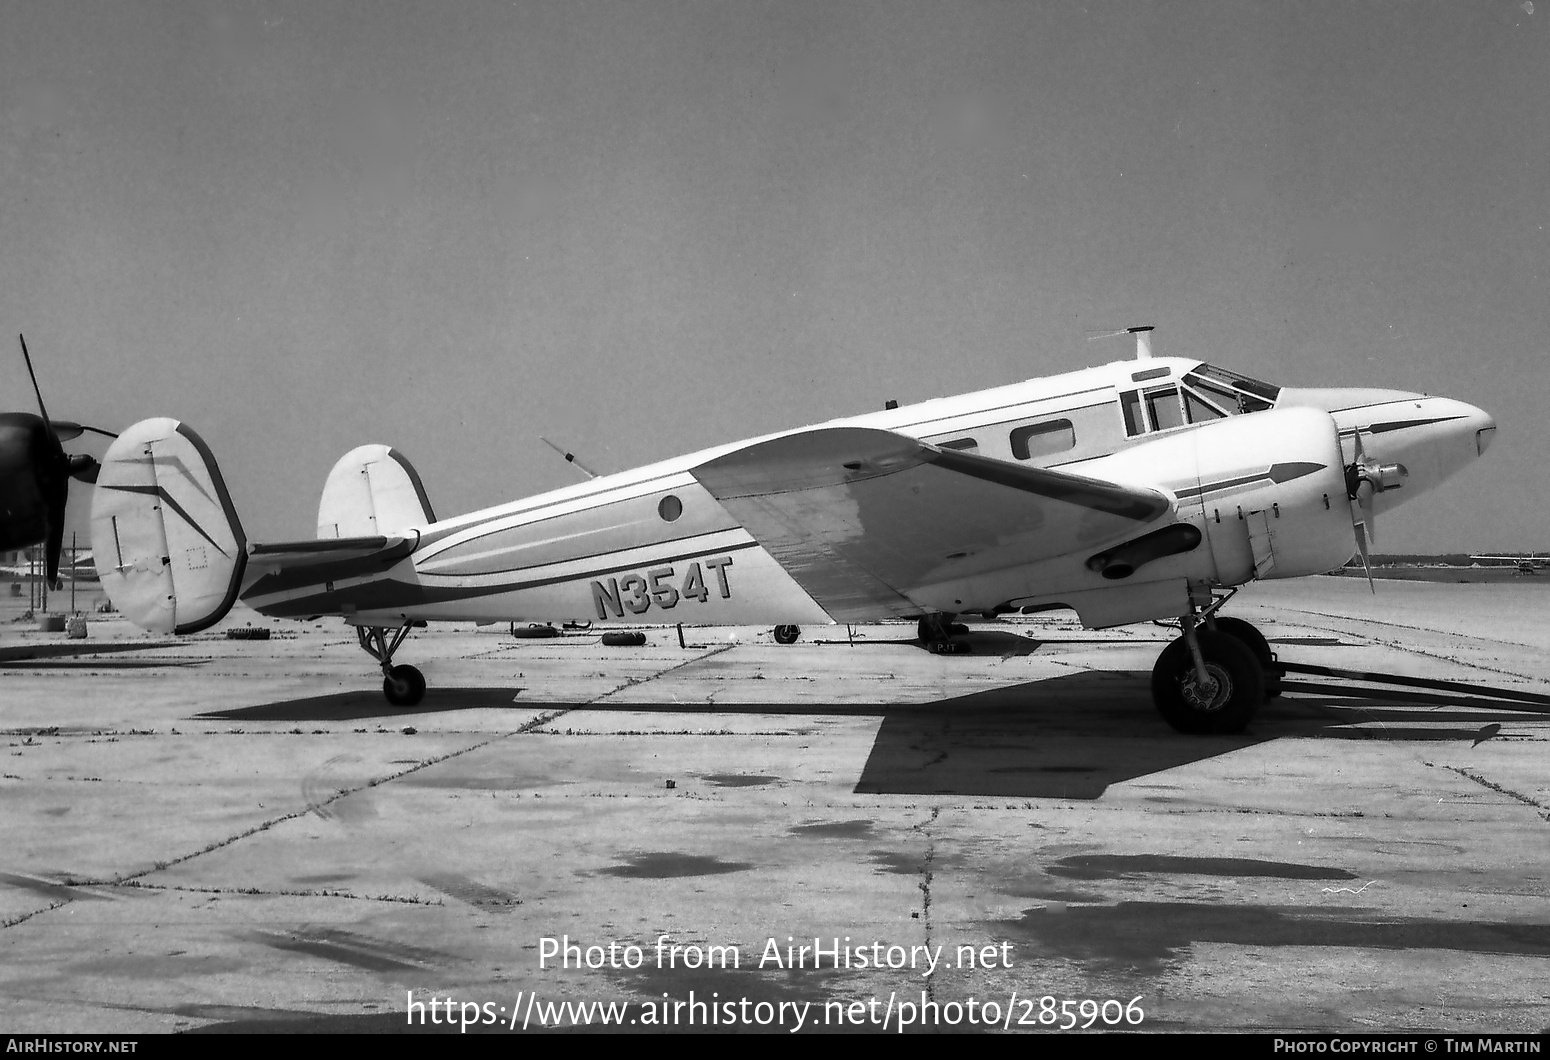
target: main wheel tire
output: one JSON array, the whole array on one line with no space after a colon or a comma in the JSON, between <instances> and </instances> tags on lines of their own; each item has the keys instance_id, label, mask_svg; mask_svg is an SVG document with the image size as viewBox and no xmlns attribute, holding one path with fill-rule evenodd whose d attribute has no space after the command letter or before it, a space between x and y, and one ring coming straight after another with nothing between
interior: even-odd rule
<instances>
[{"instance_id":1,"label":"main wheel tire","mask_svg":"<svg viewBox=\"0 0 1550 1060\"><path fill-rule=\"evenodd\" d=\"M405 707L417 705L423 698L426 688L426 683L422 674L417 668L407 665L393 666L384 678L383 687L384 695L391 705Z\"/></svg>"},{"instance_id":2,"label":"main wheel tire","mask_svg":"<svg viewBox=\"0 0 1550 1060\"><path fill-rule=\"evenodd\" d=\"M798 625L776 625L773 631L773 636L776 642L783 645L789 645L795 643L799 638L801 630Z\"/></svg>"},{"instance_id":3,"label":"main wheel tire","mask_svg":"<svg viewBox=\"0 0 1550 1060\"><path fill-rule=\"evenodd\" d=\"M1244 731L1264 697L1264 675L1258 659L1248 646L1230 634L1199 628L1197 636L1206 667L1213 680L1212 686L1200 689L1188 644L1183 637L1169 644L1160 655L1152 673L1152 692L1155 706L1166 722L1178 732L1190 734L1234 734Z\"/></svg>"},{"instance_id":4,"label":"main wheel tire","mask_svg":"<svg viewBox=\"0 0 1550 1060\"><path fill-rule=\"evenodd\" d=\"M953 621L956 615L945 613L936 613L919 618L917 626L917 638L923 642L929 643L948 640L954 635L966 635L969 631L967 626Z\"/></svg>"},{"instance_id":5,"label":"main wheel tire","mask_svg":"<svg viewBox=\"0 0 1550 1060\"><path fill-rule=\"evenodd\" d=\"M1266 639L1256 626L1240 618L1221 616L1214 618L1217 631L1233 636L1249 647L1259 661L1264 674L1265 698L1274 698L1281 694L1281 681L1285 672L1278 667L1276 657Z\"/></svg>"}]
</instances>

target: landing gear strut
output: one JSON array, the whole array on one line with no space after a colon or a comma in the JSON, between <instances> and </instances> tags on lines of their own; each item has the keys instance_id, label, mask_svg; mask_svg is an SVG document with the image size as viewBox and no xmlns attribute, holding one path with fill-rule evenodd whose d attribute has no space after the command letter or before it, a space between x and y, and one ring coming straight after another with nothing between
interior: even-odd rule
<instances>
[{"instance_id":1,"label":"landing gear strut","mask_svg":"<svg viewBox=\"0 0 1550 1060\"><path fill-rule=\"evenodd\" d=\"M391 705L404 707L414 706L420 702L426 690L426 683L422 674L417 668L407 665L393 666L392 657L411 629L425 623L406 623L398 628L372 626L356 626L357 636L362 648L380 663L384 675L383 694Z\"/></svg>"},{"instance_id":2,"label":"landing gear strut","mask_svg":"<svg viewBox=\"0 0 1550 1060\"><path fill-rule=\"evenodd\" d=\"M1165 647L1151 673L1154 704L1167 723L1178 731L1191 734L1229 734L1243 732L1265 695L1265 674L1255 653L1245 643L1226 631L1201 628L1200 618L1192 614L1182 617L1183 636Z\"/></svg>"}]
</instances>

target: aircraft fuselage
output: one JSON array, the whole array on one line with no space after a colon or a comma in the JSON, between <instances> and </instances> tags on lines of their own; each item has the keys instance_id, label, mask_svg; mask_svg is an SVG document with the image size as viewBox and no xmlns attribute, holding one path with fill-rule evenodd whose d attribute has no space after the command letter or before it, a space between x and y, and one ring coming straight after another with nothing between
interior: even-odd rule
<instances>
[{"instance_id":1,"label":"aircraft fuselage","mask_svg":"<svg viewBox=\"0 0 1550 1060\"><path fill-rule=\"evenodd\" d=\"M1369 502L1380 513L1432 487L1482 453L1495 428L1488 415L1461 402L1398 391L1304 390L1274 387L1183 358L1154 358L1113 364L834 421L818 426L873 428L996 460L1163 491L1172 503L1156 526L1186 523L1201 531L1201 547L1150 559L1120 580L1089 567L1085 551L1027 558L996 551L945 559L888 614L989 612L1071 606L1090 627L1180 615L1198 595L1258 578L1298 576L1342 567L1354 550L1348 480L1358 434L1366 463L1387 468L1391 483ZM415 620L536 621L717 624L850 622L864 617L836 605L820 570L789 572L698 482L693 469L750 445L799 433L794 431L716 447L450 519L382 530L417 534L415 548L385 574L366 571L288 588L250 584L242 597L263 613L295 617L336 613L359 625L388 626Z\"/></svg>"}]
</instances>

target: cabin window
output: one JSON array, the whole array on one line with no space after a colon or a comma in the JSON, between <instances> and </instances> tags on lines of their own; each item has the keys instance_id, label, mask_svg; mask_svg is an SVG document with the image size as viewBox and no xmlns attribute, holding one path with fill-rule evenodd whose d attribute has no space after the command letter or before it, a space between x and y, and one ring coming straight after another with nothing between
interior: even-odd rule
<instances>
[{"instance_id":1,"label":"cabin window","mask_svg":"<svg viewBox=\"0 0 1550 1060\"><path fill-rule=\"evenodd\" d=\"M978 451L978 443L976 439L971 437L968 437L934 443L943 449L970 452Z\"/></svg>"},{"instance_id":2,"label":"cabin window","mask_svg":"<svg viewBox=\"0 0 1550 1060\"><path fill-rule=\"evenodd\" d=\"M1074 426L1068 418L1019 427L1013 430L1010 435L1012 454L1016 459L1027 460L1067 451L1074 448L1076 443Z\"/></svg>"}]
</instances>

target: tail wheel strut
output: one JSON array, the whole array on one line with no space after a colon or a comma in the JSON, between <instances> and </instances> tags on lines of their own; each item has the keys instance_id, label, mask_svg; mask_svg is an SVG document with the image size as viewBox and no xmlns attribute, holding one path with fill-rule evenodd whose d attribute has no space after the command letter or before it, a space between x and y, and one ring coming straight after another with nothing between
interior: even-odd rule
<instances>
[{"instance_id":1,"label":"tail wheel strut","mask_svg":"<svg viewBox=\"0 0 1550 1060\"><path fill-rule=\"evenodd\" d=\"M423 675L417 668L407 665L393 665L392 657L413 627L424 623L406 623L400 627L358 626L356 630L361 647L379 663L384 674L383 693L390 704L403 707L414 706L422 700L426 689L426 682Z\"/></svg>"}]
</instances>

